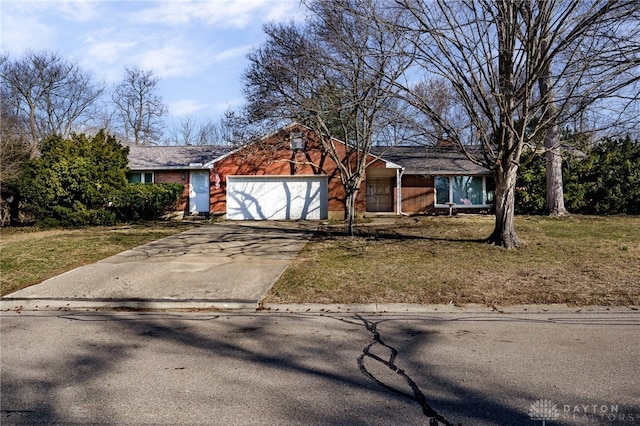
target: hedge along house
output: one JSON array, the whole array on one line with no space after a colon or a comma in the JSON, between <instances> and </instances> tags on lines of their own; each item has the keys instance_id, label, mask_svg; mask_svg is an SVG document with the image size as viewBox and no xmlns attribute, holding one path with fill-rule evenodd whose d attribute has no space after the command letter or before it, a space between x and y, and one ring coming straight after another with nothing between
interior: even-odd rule
<instances>
[{"instance_id":1,"label":"hedge along house","mask_svg":"<svg viewBox=\"0 0 640 426\"><path fill-rule=\"evenodd\" d=\"M211 214L225 217L229 220L283 220L344 218L346 196L337 167L311 133L301 126L293 124L260 140L234 150L228 147L194 146L170 147L132 147L130 154L130 181L149 182L177 182L185 184L185 193L180 208L185 214ZM464 211L486 212L490 206L492 193L488 170L479 168L454 149L441 147L398 146L379 151L380 156L370 155L370 163L356 199L356 211L358 215L375 214L408 214L449 212L449 201ZM351 158L349 145L334 139L335 145L346 162Z\"/></svg>"}]
</instances>

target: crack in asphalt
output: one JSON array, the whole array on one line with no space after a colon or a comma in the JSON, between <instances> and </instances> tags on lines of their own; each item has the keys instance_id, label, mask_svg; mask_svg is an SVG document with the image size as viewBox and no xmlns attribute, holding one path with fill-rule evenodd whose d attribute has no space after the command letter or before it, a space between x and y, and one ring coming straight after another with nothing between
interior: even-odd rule
<instances>
[{"instance_id":1,"label":"crack in asphalt","mask_svg":"<svg viewBox=\"0 0 640 426\"><path fill-rule=\"evenodd\" d=\"M414 380L402 369L396 365L397 350L385 343L377 329L378 322L371 322L356 313L356 316L373 335L372 341L363 349L362 353L358 358L358 365L361 372L375 383L398 394L415 401L421 406L423 414L430 420L428 425L433 426L445 425L443 426L453 426L455 425L447 420L430 406L424 394ZM366 367L365 362L366 357L382 364L394 372L402 377L412 390L412 395L406 392L395 388L385 383L373 375ZM376 354L372 353L372 348L378 344L388 349L391 354L388 359L384 359Z\"/></svg>"}]
</instances>

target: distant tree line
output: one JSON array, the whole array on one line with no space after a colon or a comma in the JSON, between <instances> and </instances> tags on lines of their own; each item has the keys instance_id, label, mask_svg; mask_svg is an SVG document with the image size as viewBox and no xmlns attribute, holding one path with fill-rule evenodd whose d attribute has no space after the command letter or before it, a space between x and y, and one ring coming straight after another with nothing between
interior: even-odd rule
<instances>
[{"instance_id":1,"label":"distant tree line","mask_svg":"<svg viewBox=\"0 0 640 426\"><path fill-rule=\"evenodd\" d=\"M572 139L571 145L566 145L562 163L562 170L564 185L565 205L570 212L579 214L602 215L640 215L640 141L632 139L628 136L624 138L606 138L593 145L584 135L568 135L564 139ZM528 152L523 155L523 162L516 186L516 213L521 214L547 214L546 195L546 159L538 153Z\"/></svg>"},{"instance_id":2,"label":"distant tree line","mask_svg":"<svg viewBox=\"0 0 640 426\"><path fill-rule=\"evenodd\" d=\"M124 144L141 145L221 144L226 133L223 119L218 122L211 120L199 121L190 116L182 116L174 122L170 122L167 116L169 109L158 94L160 80L152 70L144 70L134 66L124 66L121 81L110 87L96 80L91 73L85 70L74 60L48 50L39 51L27 50L19 58L12 58L7 53L0 54L0 88L2 96L2 117L13 121L12 136L22 136L31 157L37 155L39 142L52 135L67 137L73 132L96 133L100 128L117 136Z\"/></svg>"}]
</instances>

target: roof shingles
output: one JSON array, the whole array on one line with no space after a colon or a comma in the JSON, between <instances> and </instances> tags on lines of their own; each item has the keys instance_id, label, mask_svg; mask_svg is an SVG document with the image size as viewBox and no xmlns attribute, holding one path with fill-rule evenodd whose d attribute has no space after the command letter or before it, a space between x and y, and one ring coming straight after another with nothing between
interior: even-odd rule
<instances>
[{"instance_id":1,"label":"roof shingles","mask_svg":"<svg viewBox=\"0 0 640 426\"><path fill-rule=\"evenodd\" d=\"M392 146L394 147L376 149L376 151L382 159L392 162L405 168L405 174L426 175L486 175L491 174L489 170L474 163L467 158L464 154L454 147L430 146Z\"/></svg>"},{"instance_id":2,"label":"roof shingles","mask_svg":"<svg viewBox=\"0 0 640 426\"><path fill-rule=\"evenodd\" d=\"M406 174L427 175L486 175L490 174L489 170L473 163L462 153L454 147L430 146L394 146L392 147L375 149L373 153L385 160L396 164L404 168ZM129 169L134 170L155 170L199 168L232 152L232 148L228 146L131 146L129 154Z\"/></svg>"},{"instance_id":3,"label":"roof shingles","mask_svg":"<svg viewBox=\"0 0 640 426\"><path fill-rule=\"evenodd\" d=\"M194 164L198 164L203 165L231 152L231 148L227 146L131 146L129 154L129 169L135 170L185 169L192 168Z\"/></svg>"}]
</instances>

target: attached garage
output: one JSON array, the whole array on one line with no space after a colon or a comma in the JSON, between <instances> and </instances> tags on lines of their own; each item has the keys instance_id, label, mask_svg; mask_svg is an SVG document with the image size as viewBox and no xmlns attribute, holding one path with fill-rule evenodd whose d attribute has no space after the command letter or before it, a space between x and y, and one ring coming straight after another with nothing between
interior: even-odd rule
<instances>
[{"instance_id":1,"label":"attached garage","mask_svg":"<svg viewBox=\"0 0 640 426\"><path fill-rule=\"evenodd\" d=\"M227 175L227 182L226 212L228 220L319 220L328 218L328 199L327 176L321 175L294 175L290 176L280 175L242 176Z\"/></svg>"}]
</instances>

